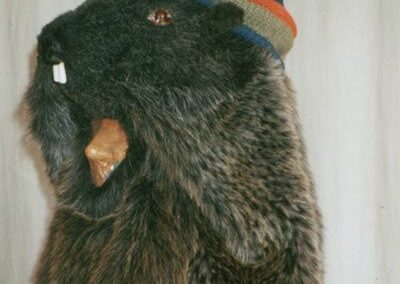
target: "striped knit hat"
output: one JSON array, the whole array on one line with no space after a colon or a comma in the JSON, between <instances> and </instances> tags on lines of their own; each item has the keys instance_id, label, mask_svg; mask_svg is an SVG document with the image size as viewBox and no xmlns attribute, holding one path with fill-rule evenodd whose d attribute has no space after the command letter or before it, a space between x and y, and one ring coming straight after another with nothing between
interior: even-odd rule
<instances>
[{"instance_id":1,"label":"striped knit hat","mask_svg":"<svg viewBox=\"0 0 400 284\"><path fill-rule=\"evenodd\" d=\"M219 3L226 2L232 3L243 9L244 13L244 20L242 25L235 28L234 32L249 41L271 51L274 56L281 60L289 52L293 45L294 40L297 34L297 30L295 22L289 13L285 8L283 4L283 0L197 0L202 4L208 6L213 6Z\"/></svg>"}]
</instances>

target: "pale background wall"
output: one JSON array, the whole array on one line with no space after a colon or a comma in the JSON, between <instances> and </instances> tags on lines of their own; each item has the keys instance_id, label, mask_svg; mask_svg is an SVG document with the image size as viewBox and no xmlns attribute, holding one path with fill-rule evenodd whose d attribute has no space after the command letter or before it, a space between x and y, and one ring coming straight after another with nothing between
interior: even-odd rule
<instances>
[{"instance_id":1,"label":"pale background wall","mask_svg":"<svg viewBox=\"0 0 400 284\"><path fill-rule=\"evenodd\" d=\"M300 30L295 46L287 61L287 70L298 93L299 108L306 139L311 167L313 171L325 220L327 284L370 284L374 283L395 284L400 283L400 161L400 98L398 92L400 88L400 2L396 0L351 0L314 0L302 1L286 0L287 5L296 19ZM32 62L35 37L43 25L60 13L77 5L83 0L0 0L0 234L0 283L11 284L28 283L43 240L52 202L48 183L37 147L24 137L24 116L18 106L29 81L29 74L33 67Z\"/></svg>"}]
</instances>

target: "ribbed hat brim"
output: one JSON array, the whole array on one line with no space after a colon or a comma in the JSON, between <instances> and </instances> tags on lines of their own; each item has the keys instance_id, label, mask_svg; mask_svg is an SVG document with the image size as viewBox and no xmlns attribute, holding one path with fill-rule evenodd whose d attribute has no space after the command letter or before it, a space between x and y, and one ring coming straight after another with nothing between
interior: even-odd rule
<instances>
[{"instance_id":1,"label":"ribbed hat brim","mask_svg":"<svg viewBox=\"0 0 400 284\"><path fill-rule=\"evenodd\" d=\"M244 10L244 18L243 25L237 28L235 31L246 39L260 46L271 49L280 57L284 57L289 52L293 45L297 32L297 28L295 22L292 17L283 5L283 1L269 0L201 0L200 2L209 6L215 5L219 3L229 2L234 4Z\"/></svg>"}]
</instances>

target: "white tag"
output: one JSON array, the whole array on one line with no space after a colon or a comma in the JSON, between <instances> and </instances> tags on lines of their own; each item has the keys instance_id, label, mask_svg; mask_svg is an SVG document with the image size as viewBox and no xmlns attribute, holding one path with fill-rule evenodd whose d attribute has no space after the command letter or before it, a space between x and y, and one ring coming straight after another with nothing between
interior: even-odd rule
<instances>
[{"instance_id":1,"label":"white tag","mask_svg":"<svg viewBox=\"0 0 400 284\"><path fill-rule=\"evenodd\" d=\"M58 82L56 83L60 82L59 73L59 65L53 65L53 78L54 82Z\"/></svg>"},{"instance_id":2,"label":"white tag","mask_svg":"<svg viewBox=\"0 0 400 284\"><path fill-rule=\"evenodd\" d=\"M64 62L60 62L59 64L55 65L53 65L53 76L54 82L60 83L61 84L66 84L67 82L67 76Z\"/></svg>"},{"instance_id":3,"label":"white tag","mask_svg":"<svg viewBox=\"0 0 400 284\"><path fill-rule=\"evenodd\" d=\"M61 84L66 84L67 82L67 78L65 66L64 62L61 62L59 65L59 79Z\"/></svg>"}]
</instances>

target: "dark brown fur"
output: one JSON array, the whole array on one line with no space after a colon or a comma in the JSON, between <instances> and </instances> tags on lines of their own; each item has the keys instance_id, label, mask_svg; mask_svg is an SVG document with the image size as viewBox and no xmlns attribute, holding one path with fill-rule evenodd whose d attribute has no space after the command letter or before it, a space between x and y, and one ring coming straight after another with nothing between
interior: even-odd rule
<instances>
[{"instance_id":1,"label":"dark brown fur","mask_svg":"<svg viewBox=\"0 0 400 284\"><path fill-rule=\"evenodd\" d=\"M321 219L298 125L293 94L284 71L268 52L232 35L231 28L240 23L241 11L231 4L222 4L209 10L193 1L182 0L138 2L131 0L92 0L57 19L45 28L39 38L39 57L36 75L26 99L32 114L32 132L41 145L57 198L56 211L50 227L47 243L35 275L35 283L323 283ZM103 187L97 188L91 183L89 166L82 150L90 140L90 120L106 117L118 119L128 134L130 147L127 157ZM174 26L156 27L146 21L147 12L162 6L174 12ZM51 66L60 60L65 61L69 80L66 85L57 85L52 81Z\"/></svg>"}]
</instances>

